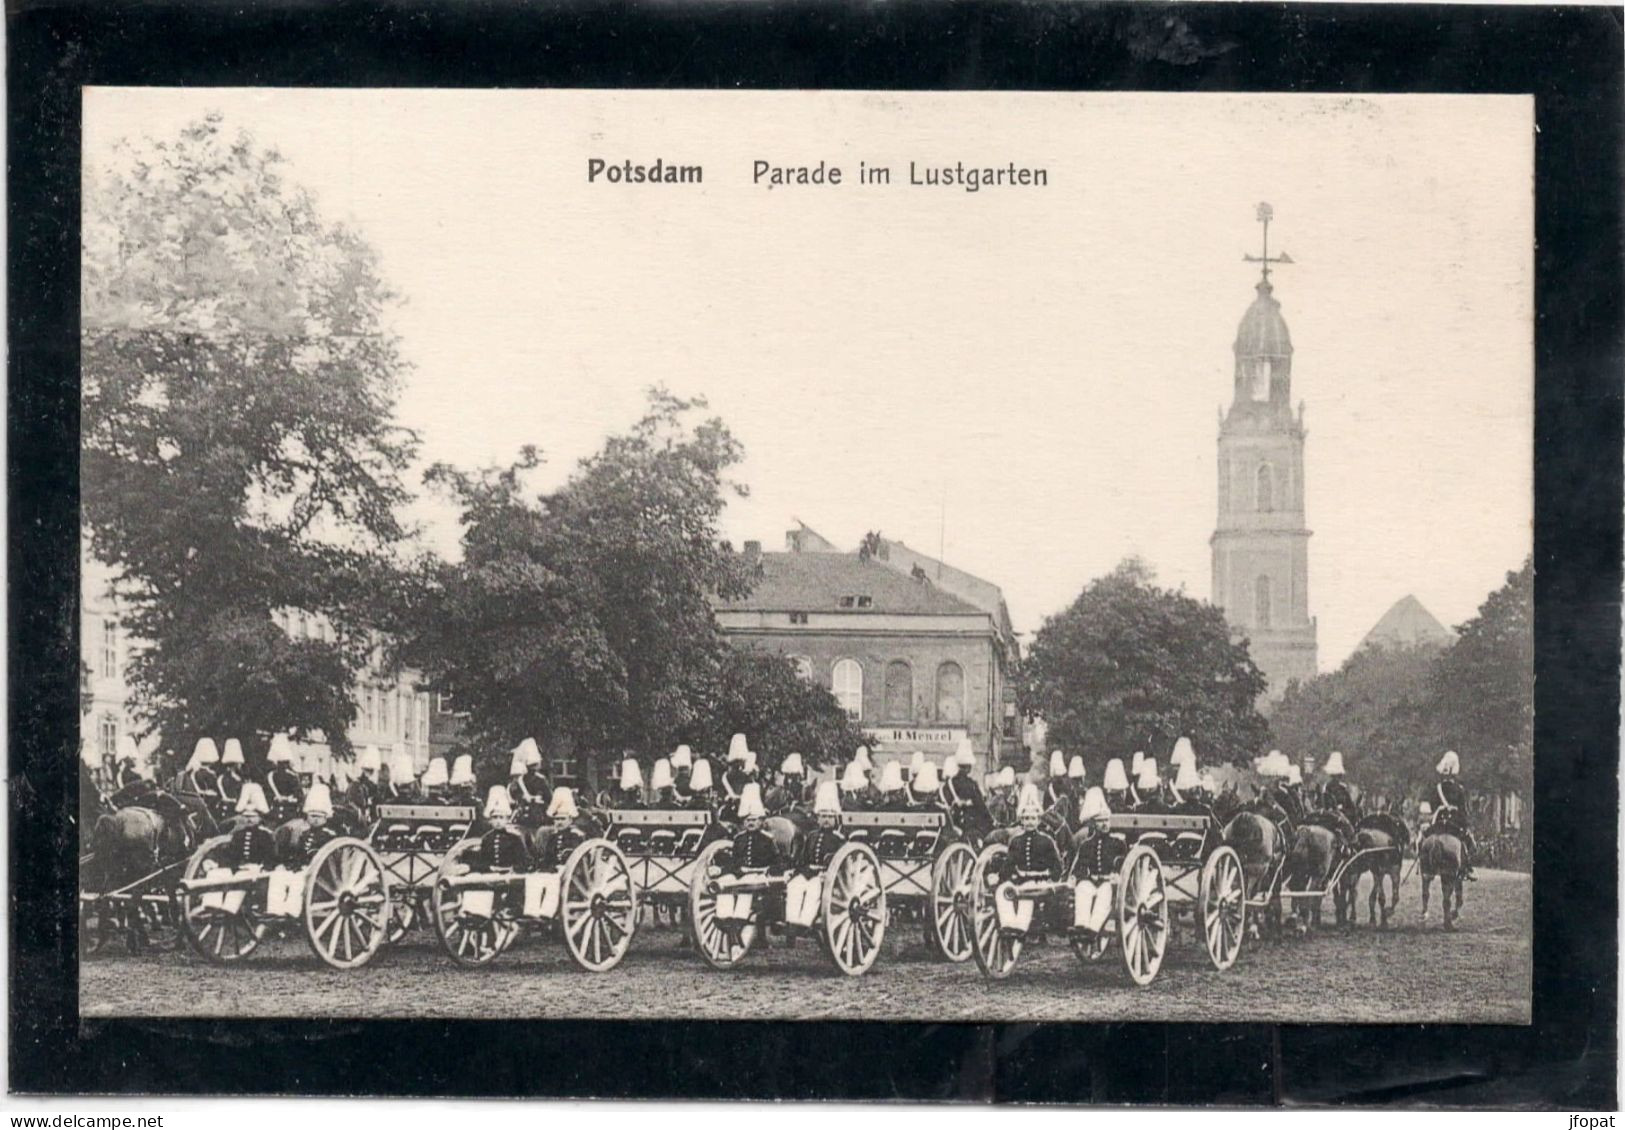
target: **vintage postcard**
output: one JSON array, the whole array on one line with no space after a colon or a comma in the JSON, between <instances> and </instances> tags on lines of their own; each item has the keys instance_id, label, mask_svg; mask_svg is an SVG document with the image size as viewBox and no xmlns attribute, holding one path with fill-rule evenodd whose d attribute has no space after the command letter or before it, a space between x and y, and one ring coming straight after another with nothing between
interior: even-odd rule
<instances>
[{"instance_id":1,"label":"vintage postcard","mask_svg":"<svg viewBox=\"0 0 1625 1130\"><path fill-rule=\"evenodd\" d=\"M1532 1012L1534 100L1512 96L189 88L86 89L83 121L80 1000L84 1016L444 1017L1528 1023Z\"/></svg>"}]
</instances>

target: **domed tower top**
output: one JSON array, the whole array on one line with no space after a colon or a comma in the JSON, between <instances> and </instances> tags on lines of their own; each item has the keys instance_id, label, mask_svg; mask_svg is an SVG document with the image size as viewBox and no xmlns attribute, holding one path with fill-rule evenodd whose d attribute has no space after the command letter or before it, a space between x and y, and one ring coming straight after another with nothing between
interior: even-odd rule
<instances>
[{"instance_id":1,"label":"domed tower top","mask_svg":"<svg viewBox=\"0 0 1625 1130\"><path fill-rule=\"evenodd\" d=\"M1292 264L1293 260L1285 252L1271 257L1268 248L1268 227L1274 213L1268 203L1259 203L1256 216L1263 228L1263 247L1261 256L1244 255L1244 260L1261 264L1261 278L1256 287L1257 296L1240 321L1234 346L1235 360L1235 394L1232 410L1258 411L1251 406L1266 406L1280 413L1289 412L1292 346L1289 331L1269 279L1272 265Z\"/></svg>"}]
</instances>

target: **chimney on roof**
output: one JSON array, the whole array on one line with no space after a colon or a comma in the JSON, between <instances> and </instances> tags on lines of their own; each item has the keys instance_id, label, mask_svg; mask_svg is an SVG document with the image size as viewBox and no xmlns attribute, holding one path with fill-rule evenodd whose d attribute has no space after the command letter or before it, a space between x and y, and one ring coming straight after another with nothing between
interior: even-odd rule
<instances>
[{"instance_id":1,"label":"chimney on roof","mask_svg":"<svg viewBox=\"0 0 1625 1130\"><path fill-rule=\"evenodd\" d=\"M791 553L798 553L802 552L802 531L798 529L785 531L785 542L786 550Z\"/></svg>"}]
</instances>

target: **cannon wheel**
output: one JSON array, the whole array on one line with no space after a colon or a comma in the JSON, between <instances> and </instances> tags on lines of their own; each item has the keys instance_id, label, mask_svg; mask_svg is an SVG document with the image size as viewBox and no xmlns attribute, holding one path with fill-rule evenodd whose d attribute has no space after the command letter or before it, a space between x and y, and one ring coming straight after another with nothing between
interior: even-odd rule
<instances>
[{"instance_id":1,"label":"cannon wheel","mask_svg":"<svg viewBox=\"0 0 1625 1130\"><path fill-rule=\"evenodd\" d=\"M603 972L616 967L629 950L637 916L637 891L631 877L629 864L620 849L606 839L591 839L575 848L563 867L560 882L560 920L568 953L577 966L590 972Z\"/></svg>"},{"instance_id":2,"label":"cannon wheel","mask_svg":"<svg viewBox=\"0 0 1625 1130\"><path fill-rule=\"evenodd\" d=\"M716 920L716 893L710 889L710 871L723 851L732 849L731 841L714 841L704 849L696 860L690 883L689 898L689 920L696 949L707 963L717 969L728 969L748 954L757 934L757 914L738 930L737 939L729 938Z\"/></svg>"},{"instance_id":3,"label":"cannon wheel","mask_svg":"<svg viewBox=\"0 0 1625 1130\"><path fill-rule=\"evenodd\" d=\"M1003 844L988 846L977 859L972 874L973 903L972 916L975 935L974 958L983 974L994 979L1005 979L1014 968L1023 946L1022 939L1004 937L999 923L995 897L996 886L1002 879L1003 866L1009 849Z\"/></svg>"},{"instance_id":4,"label":"cannon wheel","mask_svg":"<svg viewBox=\"0 0 1625 1130\"><path fill-rule=\"evenodd\" d=\"M390 923L390 900L382 861L370 846L357 838L339 837L322 846L305 871L304 916L307 940L313 952L332 968L353 969L367 965L384 940Z\"/></svg>"},{"instance_id":5,"label":"cannon wheel","mask_svg":"<svg viewBox=\"0 0 1625 1130\"><path fill-rule=\"evenodd\" d=\"M230 914L204 905L204 892L187 892L183 886L177 892L182 930L193 951L211 963L224 964L242 959L253 952L266 932L267 924L245 905L238 913ZM200 845L189 859L182 879L191 880L202 876L204 862L221 855L230 847L231 835L221 835L210 838Z\"/></svg>"},{"instance_id":6,"label":"cannon wheel","mask_svg":"<svg viewBox=\"0 0 1625 1130\"><path fill-rule=\"evenodd\" d=\"M1160 968L1167 944L1170 924L1165 879L1160 861L1153 849L1146 845L1136 845L1129 853L1122 866L1117 893L1117 922L1121 954L1130 977L1137 985L1146 986L1154 980Z\"/></svg>"},{"instance_id":7,"label":"cannon wheel","mask_svg":"<svg viewBox=\"0 0 1625 1130\"><path fill-rule=\"evenodd\" d=\"M1208 956L1215 969L1220 971L1230 968L1239 956L1245 931L1246 899L1245 878L1237 854L1230 847L1220 847L1209 856L1202 867L1198 907Z\"/></svg>"},{"instance_id":8,"label":"cannon wheel","mask_svg":"<svg viewBox=\"0 0 1625 1130\"><path fill-rule=\"evenodd\" d=\"M977 859L975 851L967 844L960 842L949 846L934 863L932 873L932 921L927 933L931 950L951 962L960 963L971 959L974 946L972 903L973 899L973 874Z\"/></svg>"},{"instance_id":9,"label":"cannon wheel","mask_svg":"<svg viewBox=\"0 0 1625 1130\"><path fill-rule=\"evenodd\" d=\"M400 890L392 895L390 902L390 913L385 940L386 945L395 945L414 928L418 919L417 888L402 886Z\"/></svg>"},{"instance_id":10,"label":"cannon wheel","mask_svg":"<svg viewBox=\"0 0 1625 1130\"><path fill-rule=\"evenodd\" d=\"M840 971L849 976L860 975L872 967L881 950L886 924L885 892L881 879L878 858L867 844L849 843L842 846L831 860L822 883L822 912L824 948Z\"/></svg>"},{"instance_id":11,"label":"cannon wheel","mask_svg":"<svg viewBox=\"0 0 1625 1130\"><path fill-rule=\"evenodd\" d=\"M431 893L431 918L443 948L459 965L478 966L487 964L507 948L518 928L510 928L494 917L481 919L475 924L466 923L461 916L461 892L442 885L444 880L466 873L470 867L465 857L477 852L479 840L464 839L444 855L434 877Z\"/></svg>"}]
</instances>

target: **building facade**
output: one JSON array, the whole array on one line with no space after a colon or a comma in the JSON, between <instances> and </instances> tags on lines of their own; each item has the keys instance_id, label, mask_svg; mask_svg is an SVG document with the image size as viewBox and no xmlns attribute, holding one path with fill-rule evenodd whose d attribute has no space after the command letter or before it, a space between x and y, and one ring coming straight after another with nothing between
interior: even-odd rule
<instances>
[{"instance_id":1,"label":"building facade","mask_svg":"<svg viewBox=\"0 0 1625 1130\"><path fill-rule=\"evenodd\" d=\"M1233 348L1235 360L1233 398L1228 411L1221 410L1217 461L1218 491L1217 524L1210 541L1212 556L1212 600L1223 612L1235 638L1247 640L1255 662L1268 679L1267 699L1278 699L1293 679L1306 681L1317 673L1317 624L1309 612L1307 543L1311 534L1305 523L1304 427L1302 402L1294 415L1291 405L1292 343L1269 277L1271 264L1291 259L1268 257L1268 209L1260 205L1260 219L1265 226L1263 275L1254 301L1242 319Z\"/></svg>"},{"instance_id":2,"label":"building facade","mask_svg":"<svg viewBox=\"0 0 1625 1130\"><path fill-rule=\"evenodd\" d=\"M844 553L804 526L787 534L785 552L763 554L758 543L747 543L746 551L759 565L759 580L750 596L716 604L718 624L732 644L775 651L793 660L803 677L827 687L867 735L878 764L920 751L938 761L969 737L982 769L996 767L1021 748L1021 720L1009 678L1019 652L997 587L956 570L955 586L968 592L972 582L986 589L979 604L958 594L933 577L935 562L899 544L872 536L858 552Z\"/></svg>"}]
</instances>

